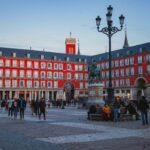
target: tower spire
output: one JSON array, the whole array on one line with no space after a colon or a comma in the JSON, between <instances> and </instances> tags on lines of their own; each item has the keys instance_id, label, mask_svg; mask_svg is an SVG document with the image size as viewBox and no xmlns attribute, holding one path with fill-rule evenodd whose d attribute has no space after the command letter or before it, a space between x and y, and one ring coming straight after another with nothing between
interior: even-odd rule
<instances>
[{"instance_id":1,"label":"tower spire","mask_svg":"<svg viewBox=\"0 0 150 150\"><path fill-rule=\"evenodd\" d=\"M80 47L79 38L78 41L78 55L80 55Z\"/></svg>"},{"instance_id":2,"label":"tower spire","mask_svg":"<svg viewBox=\"0 0 150 150\"><path fill-rule=\"evenodd\" d=\"M123 48L125 48L129 47L127 35L127 28L125 26L125 39L124 43Z\"/></svg>"}]
</instances>

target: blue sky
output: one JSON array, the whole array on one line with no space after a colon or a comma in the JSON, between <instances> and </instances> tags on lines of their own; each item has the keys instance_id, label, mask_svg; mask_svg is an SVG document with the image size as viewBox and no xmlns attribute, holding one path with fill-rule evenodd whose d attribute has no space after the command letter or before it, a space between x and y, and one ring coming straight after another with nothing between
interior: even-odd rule
<instances>
[{"instance_id":1,"label":"blue sky","mask_svg":"<svg viewBox=\"0 0 150 150\"><path fill-rule=\"evenodd\" d=\"M129 44L131 45L135 45L147 42L150 42L150 0L84 0L20 0L0 0L0 47L8 47L23 48L28 49L31 45L32 49L42 50L43 48L48 51L61 52L65 52L65 38L69 37L69 33L72 32L72 36L80 39L80 45L81 53L90 55L95 54L102 53L108 50L108 41L107 37L103 34L97 32L95 22L95 16L100 15L102 19L101 27L106 26L106 19L105 15L107 6L111 4L114 7L113 14L114 25L119 27L119 22L118 18L122 13L126 18L126 23L127 27ZM124 31L122 31L113 36L112 43L112 50L122 48L124 41Z\"/></svg>"}]
</instances>

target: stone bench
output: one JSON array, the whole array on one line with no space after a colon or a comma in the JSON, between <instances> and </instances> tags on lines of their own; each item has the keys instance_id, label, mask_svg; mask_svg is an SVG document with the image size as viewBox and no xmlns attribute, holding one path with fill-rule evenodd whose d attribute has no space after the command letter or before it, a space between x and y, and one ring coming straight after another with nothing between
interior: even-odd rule
<instances>
[{"instance_id":1,"label":"stone bench","mask_svg":"<svg viewBox=\"0 0 150 150\"><path fill-rule=\"evenodd\" d=\"M102 114L89 114L89 120L93 120L98 121L102 120Z\"/></svg>"},{"instance_id":2,"label":"stone bench","mask_svg":"<svg viewBox=\"0 0 150 150\"><path fill-rule=\"evenodd\" d=\"M120 114L120 121L132 121L133 120L133 116L130 114Z\"/></svg>"}]
</instances>

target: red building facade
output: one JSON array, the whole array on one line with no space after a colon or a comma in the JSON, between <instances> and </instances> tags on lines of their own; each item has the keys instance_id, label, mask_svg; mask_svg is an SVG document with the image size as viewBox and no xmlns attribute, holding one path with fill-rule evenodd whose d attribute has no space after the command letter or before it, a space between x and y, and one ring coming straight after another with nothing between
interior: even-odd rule
<instances>
[{"instance_id":1,"label":"red building facade","mask_svg":"<svg viewBox=\"0 0 150 150\"><path fill-rule=\"evenodd\" d=\"M99 81L104 84L104 90L103 92L105 96L107 95L106 91L108 84L109 71L108 70L109 66L108 61L108 55L107 53L91 56L80 55L76 55L76 42L74 47L71 48L71 52L69 51L70 45L68 49L67 44L69 44L67 38L66 43L66 54L55 53L49 52L30 50L25 50L9 48L0 48L0 99L6 99L15 97L24 96L28 100L44 97L47 99L51 99L56 100L59 96L63 95L64 90L65 92L66 85L71 85L73 92L74 97L88 96L88 89L89 75L88 66L94 61L99 69L99 73L100 77ZM112 81L116 96L125 96L131 99L136 99L139 91L143 89L144 94L150 98L150 43L147 43L136 46L126 48L112 52L113 57L112 64Z\"/></svg>"}]
</instances>

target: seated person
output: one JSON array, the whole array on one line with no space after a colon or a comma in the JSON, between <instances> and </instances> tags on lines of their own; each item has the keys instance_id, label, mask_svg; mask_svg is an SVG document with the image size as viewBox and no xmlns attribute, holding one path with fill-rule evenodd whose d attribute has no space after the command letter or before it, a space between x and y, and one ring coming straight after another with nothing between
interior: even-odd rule
<instances>
[{"instance_id":1,"label":"seated person","mask_svg":"<svg viewBox=\"0 0 150 150\"><path fill-rule=\"evenodd\" d=\"M95 105L91 105L88 112L87 111L88 115L88 119L90 119L90 114L95 114L96 112L96 106Z\"/></svg>"},{"instance_id":2,"label":"seated person","mask_svg":"<svg viewBox=\"0 0 150 150\"><path fill-rule=\"evenodd\" d=\"M103 120L107 121L110 120L111 116L111 109L110 108L106 103L102 109L102 114Z\"/></svg>"}]
</instances>

